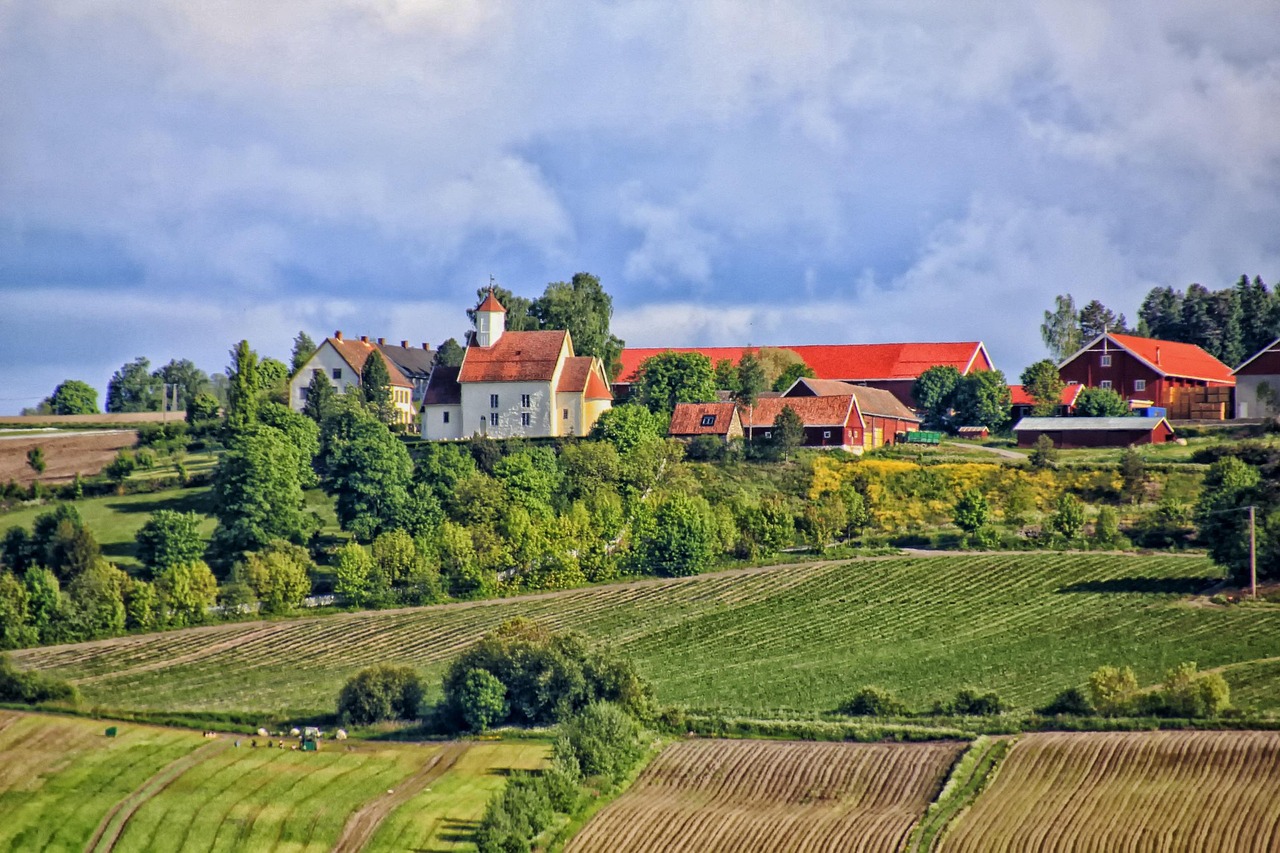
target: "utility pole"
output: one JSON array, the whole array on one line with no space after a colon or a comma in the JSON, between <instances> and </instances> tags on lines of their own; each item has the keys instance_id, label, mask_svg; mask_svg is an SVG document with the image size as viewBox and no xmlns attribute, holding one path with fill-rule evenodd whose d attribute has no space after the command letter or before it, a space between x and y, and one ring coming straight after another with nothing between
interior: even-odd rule
<instances>
[{"instance_id":1,"label":"utility pole","mask_svg":"<svg viewBox=\"0 0 1280 853\"><path fill-rule=\"evenodd\" d=\"M1257 596L1256 581L1256 508L1253 504L1248 507L1249 514L1250 530L1250 568L1251 590L1251 599L1256 600Z\"/></svg>"}]
</instances>

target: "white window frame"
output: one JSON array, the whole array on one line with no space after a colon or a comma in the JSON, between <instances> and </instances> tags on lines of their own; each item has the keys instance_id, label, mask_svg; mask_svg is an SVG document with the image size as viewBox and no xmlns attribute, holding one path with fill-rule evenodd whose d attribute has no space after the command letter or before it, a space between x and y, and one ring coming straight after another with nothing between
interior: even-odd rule
<instances>
[{"instance_id":1,"label":"white window frame","mask_svg":"<svg viewBox=\"0 0 1280 853\"><path fill-rule=\"evenodd\" d=\"M717 416L714 414L705 414L701 416L700 426L705 427L711 427L715 425Z\"/></svg>"},{"instance_id":2,"label":"white window frame","mask_svg":"<svg viewBox=\"0 0 1280 853\"><path fill-rule=\"evenodd\" d=\"M1112 382L1109 380L1101 380L1099 384L1099 388L1108 390L1112 389Z\"/></svg>"},{"instance_id":3,"label":"white window frame","mask_svg":"<svg viewBox=\"0 0 1280 853\"><path fill-rule=\"evenodd\" d=\"M522 408L531 408L531 398L529 394L521 394L521 404Z\"/></svg>"},{"instance_id":4,"label":"white window frame","mask_svg":"<svg viewBox=\"0 0 1280 853\"><path fill-rule=\"evenodd\" d=\"M1100 361L1100 366L1104 367L1108 367L1112 366L1112 356L1109 354L1102 354Z\"/></svg>"},{"instance_id":5,"label":"white window frame","mask_svg":"<svg viewBox=\"0 0 1280 853\"><path fill-rule=\"evenodd\" d=\"M1142 379L1134 380L1134 389L1135 393L1141 393L1146 391L1146 380Z\"/></svg>"},{"instance_id":6,"label":"white window frame","mask_svg":"<svg viewBox=\"0 0 1280 853\"><path fill-rule=\"evenodd\" d=\"M490 425L494 427L498 426L498 413L493 411L490 415Z\"/></svg>"},{"instance_id":7,"label":"white window frame","mask_svg":"<svg viewBox=\"0 0 1280 853\"><path fill-rule=\"evenodd\" d=\"M495 409L499 407L499 394L490 394L490 406Z\"/></svg>"},{"instance_id":8,"label":"white window frame","mask_svg":"<svg viewBox=\"0 0 1280 853\"><path fill-rule=\"evenodd\" d=\"M823 438L826 439L831 437L831 431L829 430L824 430L823 433Z\"/></svg>"}]
</instances>

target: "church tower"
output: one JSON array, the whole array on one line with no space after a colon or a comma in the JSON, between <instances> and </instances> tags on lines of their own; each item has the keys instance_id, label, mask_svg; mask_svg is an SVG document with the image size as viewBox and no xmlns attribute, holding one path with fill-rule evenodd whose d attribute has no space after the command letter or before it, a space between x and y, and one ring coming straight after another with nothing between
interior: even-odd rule
<instances>
[{"instance_id":1,"label":"church tower","mask_svg":"<svg viewBox=\"0 0 1280 853\"><path fill-rule=\"evenodd\" d=\"M505 318L506 310L496 298L491 288L487 296L477 308L475 314L476 333L475 344L480 347L488 347L496 343L505 331Z\"/></svg>"}]
</instances>

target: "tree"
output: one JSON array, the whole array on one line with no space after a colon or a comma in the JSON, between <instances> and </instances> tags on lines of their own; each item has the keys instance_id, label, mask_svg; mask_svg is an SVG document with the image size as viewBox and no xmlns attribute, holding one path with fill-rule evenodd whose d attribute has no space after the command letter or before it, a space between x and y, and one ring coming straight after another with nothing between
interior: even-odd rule
<instances>
[{"instance_id":1,"label":"tree","mask_svg":"<svg viewBox=\"0 0 1280 853\"><path fill-rule=\"evenodd\" d=\"M610 332L610 326L613 310L611 297L603 288L597 276L585 272L574 273L570 282L555 282L548 284L542 296L531 303L529 310L541 329L564 329L569 330L576 354L599 357L610 376L616 375L624 342Z\"/></svg>"},{"instance_id":2,"label":"tree","mask_svg":"<svg viewBox=\"0 0 1280 853\"><path fill-rule=\"evenodd\" d=\"M509 711L506 695L506 686L495 676L485 669L473 668L465 674L458 689L455 699L457 706L468 729L475 732L483 732L508 717Z\"/></svg>"},{"instance_id":3,"label":"tree","mask_svg":"<svg viewBox=\"0 0 1280 853\"><path fill-rule=\"evenodd\" d=\"M1122 499L1130 503L1139 503L1145 495L1148 478L1144 459L1140 451L1135 447L1128 447L1123 453L1121 458L1120 469L1122 481L1121 492Z\"/></svg>"},{"instance_id":4,"label":"tree","mask_svg":"<svg viewBox=\"0 0 1280 853\"><path fill-rule=\"evenodd\" d=\"M750 407L754 405L759 396L768 387L764 367L753 353L748 352L743 354L738 364L732 390L733 399L741 405Z\"/></svg>"},{"instance_id":5,"label":"tree","mask_svg":"<svg viewBox=\"0 0 1280 853\"><path fill-rule=\"evenodd\" d=\"M1139 333L1154 338L1169 340L1181 340L1182 293L1168 286L1161 288L1153 288L1145 297L1139 311Z\"/></svg>"},{"instance_id":6,"label":"tree","mask_svg":"<svg viewBox=\"0 0 1280 853\"><path fill-rule=\"evenodd\" d=\"M38 640L38 633L31 623L30 601L27 589L12 573L0 569L0 650L21 648L35 644Z\"/></svg>"},{"instance_id":7,"label":"tree","mask_svg":"<svg viewBox=\"0 0 1280 853\"><path fill-rule=\"evenodd\" d=\"M815 378L816 374L808 364L801 362L790 365L782 371L772 385L772 390L778 392L787 391L799 378Z\"/></svg>"},{"instance_id":8,"label":"tree","mask_svg":"<svg viewBox=\"0 0 1280 853\"><path fill-rule=\"evenodd\" d=\"M914 382L912 388L912 397L918 408L924 413L926 425L936 429L946 425L949 413L953 406L956 389L962 378L958 369L950 365L937 365L923 372Z\"/></svg>"},{"instance_id":9,"label":"tree","mask_svg":"<svg viewBox=\"0 0 1280 853\"><path fill-rule=\"evenodd\" d=\"M206 620L208 610L217 602L217 582L207 564L199 560L190 563L172 566L159 574L153 583L162 619L167 626L174 627L201 624Z\"/></svg>"},{"instance_id":10,"label":"tree","mask_svg":"<svg viewBox=\"0 0 1280 853\"><path fill-rule=\"evenodd\" d=\"M163 381L157 376L151 375L149 359L139 357L132 362L127 363L114 373L108 384L106 402L106 411L113 413L161 411Z\"/></svg>"},{"instance_id":11,"label":"tree","mask_svg":"<svg viewBox=\"0 0 1280 853\"><path fill-rule=\"evenodd\" d=\"M967 533L974 534L988 523L990 516L990 507L985 497L979 489L974 488L965 491L956 502L953 511L953 520L955 524Z\"/></svg>"},{"instance_id":12,"label":"tree","mask_svg":"<svg viewBox=\"0 0 1280 853\"><path fill-rule=\"evenodd\" d=\"M708 566L712 557L714 533L710 519L710 507L703 498L676 492L659 505L654 515L652 528L639 544L638 555L645 569L666 577L678 577L697 574Z\"/></svg>"},{"instance_id":13,"label":"tree","mask_svg":"<svg viewBox=\"0 0 1280 853\"><path fill-rule=\"evenodd\" d=\"M609 702L595 702L588 705L561 723L554 753L557 760L564 764L578 767L583 775L604 777L615 783L620 782L645 753L645 747L638 724L625 710Z\"/></svg>"},{"instance_id":14,"label":"tree","mask_svg":"<svg viewBox=\"0 0 1280 853\"><path fill-rule=\"evenodd\" d=\"M716 399L714 374L711 362L705 355L695 352L664 352L646 359L641 363L634 388L638 401L654 412L669 417L677 402L710 402Z\"/></svg>"},{"instance_id":15,"label":"tree","mask_svg":"<svg viewBox=\"0 0 1280 853\"><path fill-rule=\"evenodd\" d=\"M1207 546L1211 557L1216 563L1227 568L1231 577L1238 582L1247 582L1249 569L1248 514L1245 507L1259 503L1258 489L1261 482L1261 475L1258 469L1233 456L1226 456L1213 463L1205 477L1201 494L1195 509L1195 519L1198 539ZM1260 560L1258 565L1265 566L1265 561Z\"/></svg>"},{"instance_id":16,"label":"tree","mask_svg":"<svg viewBox=\"0 0 1280 853\"><path fill-rule=\"evenodd\" d=\"M298 471L300 485L305 489L314 487L318 481L313 465L315 459L319 452L319 427L315 422L301 413L295 412L287 406L276 402L266 402L259 407L259 419L262 425L279 430L289 441L298 452Z\"/></svg>"},{"instance_id":17,"label":"tree","mask_svg":"<svg viewBox=\"0 0 1280 853\"><path fill-rule=\"evenodd\" d=\"M34 565L27 568L23 576L23 582L28 594L31 626L38 634L40 643L53 643L63 639L61 621L62 617L63 599L60 582L51 570ZM4 620L0 618L0 624L4 624Z\"/></svg>"},{"instance_id":18,"label":"tree","mask_svg":"<svg viewBox=\"0 0 1280 853\"><path fill-rule=\"evenodd\" d=\"M1256 275L1252 282L1243 274L1236 286L1240 316L1242 349L1246 357L1258 352L1280 334L1280 314L1280 297L1273 295L1261 278Z\"/></svg>"},{"instance_id":19,"label":"tree","mask_svg":"<svg viewBox=\"0 0 1280 853\"><path fill-rule=\"evenodd\" d=\"M64 415L97 414L99 411L97 401L97 391L91 386L84 382L77 380L66 380L55 388L49 400L51 414Z\"/></svg>"},{"instance_id":20,"label":"tree","mask_svg":"<svg viewBox=\"0 0 1280 853\"><path fill-rule=\"evenodd\" d=\"M805 363L800 355L791 349L774 347L762 347L755 351L755 356L763 368L767 386L772 388L778 383L779 379L788 369Z\"/></svg>"},{"instance_id":21,"label":"tree","mask_svg":"<svg viewBox=\"0 0 1280 853\"><path fill-rule=\"evenodd\" d=\"M1099 509L1095 522L1094 540L1100 544L1113 547L1125 544L1120 530L1118 514L1114 507L1104 506Z\"/></svg>"},{"instance_id":22,"label":"tree","mask_svg":"<svg viewBox=\"0 0 1280 853\"><path fill-rule=\"evenodd\" d=\"M392 435L388 428L367 412L347 409L330 416L327 423L340 437L330 442L329 455L324 465L326 490L337 498L337 511L340 524L360 541L369 542L384 530L403 527L416 534L425 533L432 522L430 504L426 502L431 490L421 484L415 500L411 501L413 466L404 444Z\"/></svg>"},{"instance_id":23,"label":"tree","mask_svg":"<svg viewBox=\"0 0 1280 853\"><path fill-rule=\"evenodd\" d=\"M138 557L155 575L173 566L192 563L203 557L206 544L200 532L201 516L194 512L183 513L171 510L157 510L145 523L136 536Z\"/></svg>"},{"instance_id":24,"label":"tree","mask_svg":"<svg viewBox=\"0 0 1280 853\"><path fill-rule=\"evenodd\" d=\"M993 432L999 432L1008 425L1011 412L1011 395L1004 374L998 370L976 371L962 378L956 386L953 402L957 424L964 426L986 426Z\"/></svg>"},{"instance_id":25,"label":"tree","mask_svg":"<svg viewBox=\"0 0 1280 853\"><path fill-rule=\"evenodd\" d=\"M187 402L185 421L189 424L194 425L211 422L218 418L221 405L216 397L212 393L201 392Z\"/></svg>"},{"instance_id":26,"label":"tree","mask_svg":"<svg viewBox=\"0 0 1280 853\"><path fill-rule=\"evenodd\" d=\"M337 596L353 606L364 607L379 598L378 580L373 559L366 548L355 542L350 542L338 549L335 561L335 580L334 591Z\"/></svg>"},{"instance_id":27,"label":"tree","mask_svg":"<svg viewBox=\"0 0 1280 853\"><path fill-rule=\"evenodd\" d=\"M28 467L38 475L44 473L47 465L43 448L40 446L36 446L28 451L26 455Z\"/></svg>"},{"instance_id":28,"label":"tree","mask_svg":"<svg viewBox=\"0 0 1280 853\"><path fill-rule=\"evenodd\" d=\"M1073 298L1070 294L1055 296L1053 309L1044 312L1044 321L1041 327L1042 339L1055 362L1059 362L1080 349L1084 342L1080 321Z\"/></svg>"},{"instance_id":29,"label":"tree","mask_svg":"<svg viewBox=\"0 0 1280 853\"><path fill-rule=\"evenodd\" d=\"M297 374L317 350L317 346L312 338L305 331L300 330L293 340L293 345L291 355L291 374Z\"/></svg>"},{"instance_id":30,"label":"tree","mask_svg":"<svg viewBox=\"0 0 1280 853\"><path fill-rule=\"evenodd\" d=\"M286 405L289 403L288 391L289 367L282 362L273 358L262 358L257 366L256 376L258 387L257 397L260 404L264 402L273 402Z\"/></svg>"},{"instance_id":31,"label":"tree","mask_svg":"<svg viewBox=\"0 0 1280 853\"><path fill-rule=\"evenodd\" d=\"M246 555L240 575L252 590L261 603L265 613L282 613L297 608L311 591L310 572L316 568L306 549L282 540L273 540L266 548Z\"/></svg>"},{"instance_id":32,"label":"tree","mask_svg":"<svg viewBox=\"0 0 1280 853\"><path fill-rule=\"evenodd\" d=\"M730 359L718 359L714 364L713 373L716 390L727 392L734 396L739 390L739 371ZM762 377L762 389L767 386Z\"/></svg>"},{"instance_id":33,"label":"tree","mask_svg":"<svg viewBox=\"0 0 1280 853\"><path fill-rule=\"evenodd\" d=\"M339 719L346 724L368 725L383 720L412 720L417 718L424 693L420 678L411 667L379 664L362 670L345 684L338 697L337 708Z\"/></svg>"},{"instance_id":34,"label":"tree","mask_svg":"<svg viewBox=\"0 0 1280 853\"><path fill-rule=\"evenodd\" d=\"M450 337L440 344L437 348L433 358L433 366L461 367L465 351L455 338Z\"/></svg>"},{"instance_id":35,"label":"tree","mask_svg":"<svg viewBox=\"0 0 1280 853\"><path fill-rule=\"evenodd\" d=\"M1123 334L1127 332L1126 321L1122 313L1118 316L1099 301L1094 298L1081 309L1079 316L1079 325L1082 345L1105 333L1111 332Z\"/></svg>"},{"instance_id":36,"label":"tree","mask_svg":"<svg viewBox=\"0 0 1280 853\"><path fill-rule=\"evenodd\" d=\"M227 368L226 373L229 379L227 408L227 427L232 430L242 430L256 423L257 416L258 394L260 387L257 371L258 367L258 357L246 340L241 340L231 352L231 365Z\"/></svg>"},{"instance_id":37,"label":"tree","mask_svg":"<svg viewBox=\"0 0 1280 853\"><path fill-rule=\"evenodd\" d=\"M333 408L333 402L336 397L336 392L328 377L323 370L316 370L312 375L307 387L306 396L303 408L303 414L319 425Z\"/></svg>"},{"instance_id":38,"label":"tree","mask_svg":"<svg viewBox=\"0 0 1280 853\"><path fill-rule=\"evenodd\" d=\"M1131 667L1117 668L1113 666L1102 666L1091 674L1089 680L1089 690L1092 707L1100 714L1107 716L1120 716L1126 714L1131 708L1133 700L1137 692L1137 679Z\"/></svg>"},{"instance_id":39,"label":"tree","mask_svg":"<svg viewBox=\"0 0 1280 853\"><path fill-rule=\"evenodd\" d=\"M1021 374L1020 381L1025 391L1036 401L1032 411L1033 416L1043 417L1055 415L1061 403L1062 392L1066 386L1060 377L1057 366L1052 361L1045 359L1029 365Z\"/></svg>"},{"instance_id":40,"label":"tree","mask_svg":"<svg viewBox=\"0 0 1280 853\"><path fill-rule=\"evenodd\" d=\"M124 588L128 581L127 575L111 563L98 558L92 565L73 577L67 588L68 611L67 620L71 623L74 634L80 639L91 639L116 635L123 631L125 623Z\"/></svg>"},{"instance_id":41,"label":"tree","mask_svg":"<svg viewBox=\"0 0 1280 853\"><path fill-rule=\"evenodd\" d=\"M396 411L392 396L391 377L386 362L378 351L369 354L361 371L360 389L361 397L368 409L381 423L389 425L395 421Z\"/></svg>"},{"instance_id":42,"label":"tree","mask_svg":"<svg viewBox=\"0 0 1280 853\"><path fill-rule=\"evenodd\" d=\"M591 438L612 444L620 456L627 457L643 445L661 441L667 425L662 416L642 406L634 404L623 404L604 411L597 420L591 432Z\"/></svg>"},{"instance_id":43,"label":"tree","mask_svg":"<svg viewBox=\"0 0 1280 853\"><path fill-rule=\"evenodd\" d=\"M1130 408L1127 402L1114 390L1107 388L1091 388L1082 389L1076 399L1076 415L1083 417L1122 417L1130 414Z\"/></svg>"},{"instance_id":44,"label":"tree","mask_svg":"<svg viewBox=\"0 0 1280 853\"><path fill-rule=\"evenodd\" d=\"M1055 505L1055 511L1049 520L1050 526L1068 540L1076 539L1083 530L1085 522L1085 512L1083 503L1072 495L1065 493L1059 496Z\"/></svg>"},{"instance_id":45,"label":"tree","mask_svg":"<svg viewBox=\"0 0 1280 853\"><path fill-rule=\"evenodd\" d=\"M775 419L771 428L770 448L774 457L787 461L795 450L804 444L804 422L791 406L784 406Z\"/></svg>"},{"instance_id":46,"label":"tree","mask_svg":"<svg viewBox=\"0 0 1280 853\"><path fill-rule=\"evenodd\" d=\"M185 410L192 400L209 387L209 376L192 362L185 359L179 360L175 359L157 370L154 374L164 385L177 386L176 403L174 392L168 389L164 394L164 406L167 410L172 402L172 410Z\"/></svg>"},{"instance_id":47,"label":"tree","mask_svg":"<svg viewBox=\"0 0 1280 853\"><path fill-rule=\"evenodd\" d=\"M298 450L280 430L265 426L255 426L235 434L215 469L213 491L219 524L214 536L215 547L222 554L231 555L263 548L270 541L277 538L300 543L308 538L313 528L313 520L303 512L303 493L299 476L300 462Z\"/></svg>"}]
</instances>

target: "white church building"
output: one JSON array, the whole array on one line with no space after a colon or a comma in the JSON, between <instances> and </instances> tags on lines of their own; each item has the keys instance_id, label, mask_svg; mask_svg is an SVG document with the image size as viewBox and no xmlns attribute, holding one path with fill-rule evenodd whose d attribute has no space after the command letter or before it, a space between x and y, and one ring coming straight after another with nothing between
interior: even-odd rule
<instances>
[{"instance_id":1,"label":"white church building","mask_svg":"<svg viewBox=\"0 0 1280 853\"><path fill-rule=\"evenodd\" d=\"M575 356L568 330L505 331L506 310L490 292L475 311L475 331L470 334L461 367L436 366L430 374L421 409L421 435L428 440L463 439L478 435L498 438L571 436L588 434L600 414L612 406L612 397L603 364L596 356Z\"/></svg>"}]
</instances>

